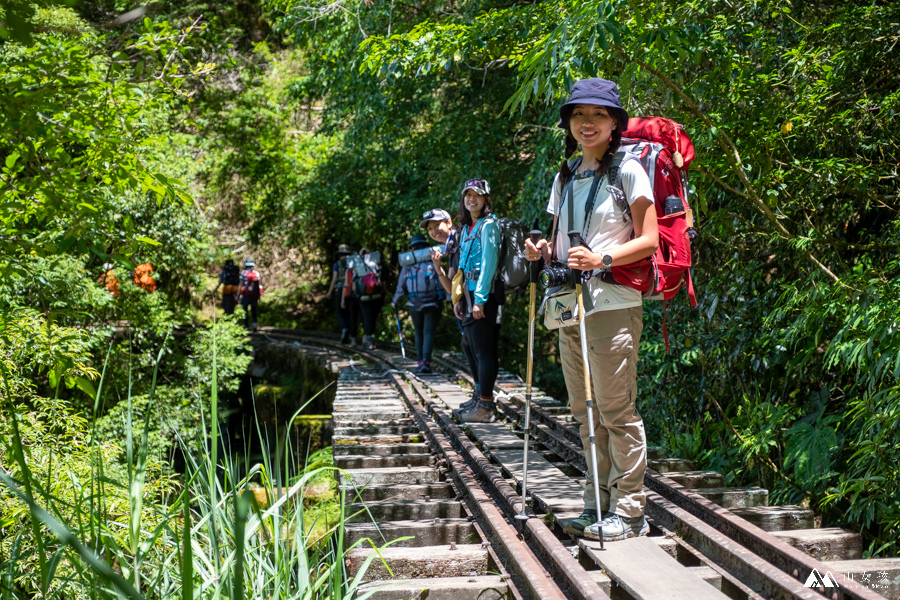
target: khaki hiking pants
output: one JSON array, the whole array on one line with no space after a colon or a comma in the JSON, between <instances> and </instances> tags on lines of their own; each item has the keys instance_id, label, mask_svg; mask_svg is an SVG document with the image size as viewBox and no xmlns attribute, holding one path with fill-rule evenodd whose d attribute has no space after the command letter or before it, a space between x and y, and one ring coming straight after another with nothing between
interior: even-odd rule
<instances>
[{"instance_id":1,"label":"khaki hiking pants","mask_svg":"<svg viewBox=\"0 0 900 600\"><path fill-rule=\"evenodd\" d=\"M643 513L646 500L642 489L646 465L647 443L642 419L636 408L636 369L639 342L642 330L642 307L596 312L585 320L594 404L593 411L601 505L601 511L611 511L625 517L637 517ZM588 466L587 481L583 496L586 509L597 509L594 495L580 335L580 326L560 328L559 346L562 366L573 415L580 422L580 433Z\"/></svg>"}]
</instances>

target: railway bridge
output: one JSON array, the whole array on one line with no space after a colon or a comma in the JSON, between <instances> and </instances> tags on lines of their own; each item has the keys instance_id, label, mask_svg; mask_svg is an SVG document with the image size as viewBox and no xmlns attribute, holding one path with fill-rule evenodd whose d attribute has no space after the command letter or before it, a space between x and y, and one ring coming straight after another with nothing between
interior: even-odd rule
<instances>
[{"instance_id":1,"label":"railway bridge","mask_svg":"<svg viewBox=\"0 0 900 600\"><path fill-rule=\"evenodd\" d=\"M564 403L533 388L529 435L526 519L521 519L525 413L523 381L502 370L495 389L500 420L494 423L459 424L450 412L470 397L471 381L460 353L436 352L434 374L412 374L415 364L390 347L362 351L341 346L335 337L320 333L264 328L253 343L304 353L328 366L339 377L333 410L333 451L351 522L344 527L344 547L362 542L349 553L346 566L354 577L372 553L380 554L362 574L367 583L360 589L376 600L485 600L508 599L541 600L665 599L702 600L789 598L801 600L882 599L900 600L900 558L862 560L862 541L857 533L835 528L816 528L812 511L798 506L768 506L768 491L759 487L725 487L723 473L696 470L689 460L667 456L661 448L649 448L645 487L651 535L607 544L565 536L559 522L580 514L586 464L576 423Z\"/></svg>"}]
</instances>

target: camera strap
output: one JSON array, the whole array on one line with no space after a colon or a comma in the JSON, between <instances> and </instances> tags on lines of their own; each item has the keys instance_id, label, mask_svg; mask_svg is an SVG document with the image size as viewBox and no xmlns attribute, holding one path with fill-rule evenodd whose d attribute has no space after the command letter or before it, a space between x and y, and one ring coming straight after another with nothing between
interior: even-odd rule
<instances>
[{"instance_id":1,"label":"camera strap","mask_svg":"<svg viewBox=\"0 0 900 600\"><path fill-rule=\"evenodd\" d=\"M563 206L568 200L568 226L573 227L575 217L574 206L574 182L575 178L574 174L565 184L561 194L562 199L554 217L554 228L552 240L552 260L560 260L556 253L556 243L559 227L559 219ZM594 173L592 183L585 205L585 220L582 229L582 237L584 237L589 226L592 215L597 193L601 182L605 175ZM581 162L580 156L570 168L577 169Z\"/></svg>"}]
</instances>

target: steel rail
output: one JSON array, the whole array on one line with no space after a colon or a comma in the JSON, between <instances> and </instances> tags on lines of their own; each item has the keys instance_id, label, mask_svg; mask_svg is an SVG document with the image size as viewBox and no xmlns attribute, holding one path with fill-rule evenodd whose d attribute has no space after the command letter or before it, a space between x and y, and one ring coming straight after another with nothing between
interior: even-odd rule
<instances>
[{"instance_id":1,"label":"steel rail","mask_svg":"<svg viewBox=\"0 0 900 600\"><path fill-rule=\"evenodd\" d=\"M471 501L466 501L472 514L480 515L479 522L490 530L490 538L500 541L500 545L492 544L507 571L511 574L520 593L528 590L527 598L561 600L567 597L545 573L536 556L519 543L517 530L507 520L481 486L470 468L454 449L447 438L427 415L409 391L407 383L397 373L391 373L391 377L419 427L431 441L433 446L443 454L449 468L455 475Z\"/></svg>"},{"instance_id":2,"label":"steel rail","mask_svg":"<svg viewBox=\"0 0 900 600\"><path fill-rule=\"evenodd\" d=\"M682 536L711 559L720 564L724 561L729 564L745 583L752 584L755 578L765 584L763 590L774 595L778 592L797 598L872 600L884 600L883 596L862 586L851 588L842 587L835 590L805 588L803 583L813 570L824 573L830 570L825 564L777 538L771 534L649 468L645 475L644 485L655 493L647 494L649 515ZM583 472L587 464L583 456L571 461L573 445L565 442L581 438L575 427L561 423L547 412L532 404L533 425L555 453L554 445L560 448L559 456ZM436 358L435 361L456 372L458 376L472 382L471 378L463 366L444 358ZM516 414L518 422L524 418L519 407L501 397L496 400L509 412ZM522 403L517 393L508 397ZM547 430L561 432L563 436L550 434ZM495 386L495 391L506 394L501 388ZM535 421L546 427L536 426Z\"/></svg>"},{"instance_id":3,"label":"steel rail","mask_svg":"<svg viewBox=\"0 0 900 600\"><path fill-rule=\"evenodd\" d=\"M830 600L884 600L883 596L865 587L826 589L806 588L802 583L814 569L822 573L830 570L826 565L750 523L652 470L648 468L644 484L650 491L647 495L648 516L677 533L711 560L726 567L743 583L772 597L788 597L800 600L820 600L824 597ZM560 457L583 472L586 466L582 450L579 457L576 449L580 442L580 436L576 427L561 422L535 404L531 404L533 433L561 449ZM480 471L491 474L505 494L500 494L508 514L514 515L521 506L521 499L454 422L427 398L428 393L413 379L411 384L446 428L456 429L459 436L473 448L473 454L463 451L471 462L473 456L480 456L481 461L475 459ZM520 417L522 413L517 404L523 401L520 394L509 394L497 385L494 390L501 395L496 400L508 415ZM434 362L443 366L465 380L472 381L464 366L452 359L434 357ZM328 337L312 332L299 332L288 330L290 334L321 340ZM394 365L382 355L392 355L384 351L375 351L380 362ZM523 524L528 525L538 519L530 519ZM549 530L544 527L548 534L558 542Z\"/></svg>"},{"instance_id":4,"label":"steel rail","mask_svg":"<svg viewBox=\"0 0 900 600\"><path fill-rule=\"evenodd\" d=\"M404 381L398 373L388 373L419 427L443 456L448 467L472 501L466 503L479 518L479 523L492 540L492 548L511 577L518 592L530 600L609 600L609 598L542 521L536 518L521 522L527 544L522 544L512 517L521 505L520 498L453 420L432 402L424 388L416 380ZM266 334L275 337L315 341L328 346L336 346L337 342L305 332L270 330ZM379 351L358 351L390 369L397 367ZM413 394L424 402L429 411L448 432L466 459L462 458L446 435L415 398ZM487 494L481 482L485 482L492 495ZM550 577L545 571L547 565L555 577Z\"/></svg>"}]
</instances>

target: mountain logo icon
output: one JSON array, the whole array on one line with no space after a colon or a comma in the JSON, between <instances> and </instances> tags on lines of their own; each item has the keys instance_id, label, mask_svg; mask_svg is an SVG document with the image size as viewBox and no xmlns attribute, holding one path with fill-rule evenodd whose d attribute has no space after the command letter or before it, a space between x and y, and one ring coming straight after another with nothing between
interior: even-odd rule
<instances>
[{"instance_id":1,"label":"mountain logo icon","mask_svg":"<svg viewBox=\"0 0 900 600\"><path fill-rule=\"evenodd\" d=\"M839 587L831 572L829 571L823 576L815 569L813 569L803 587L811 588L814 587L835 588Z\"/></svg>"}]
</instances>

